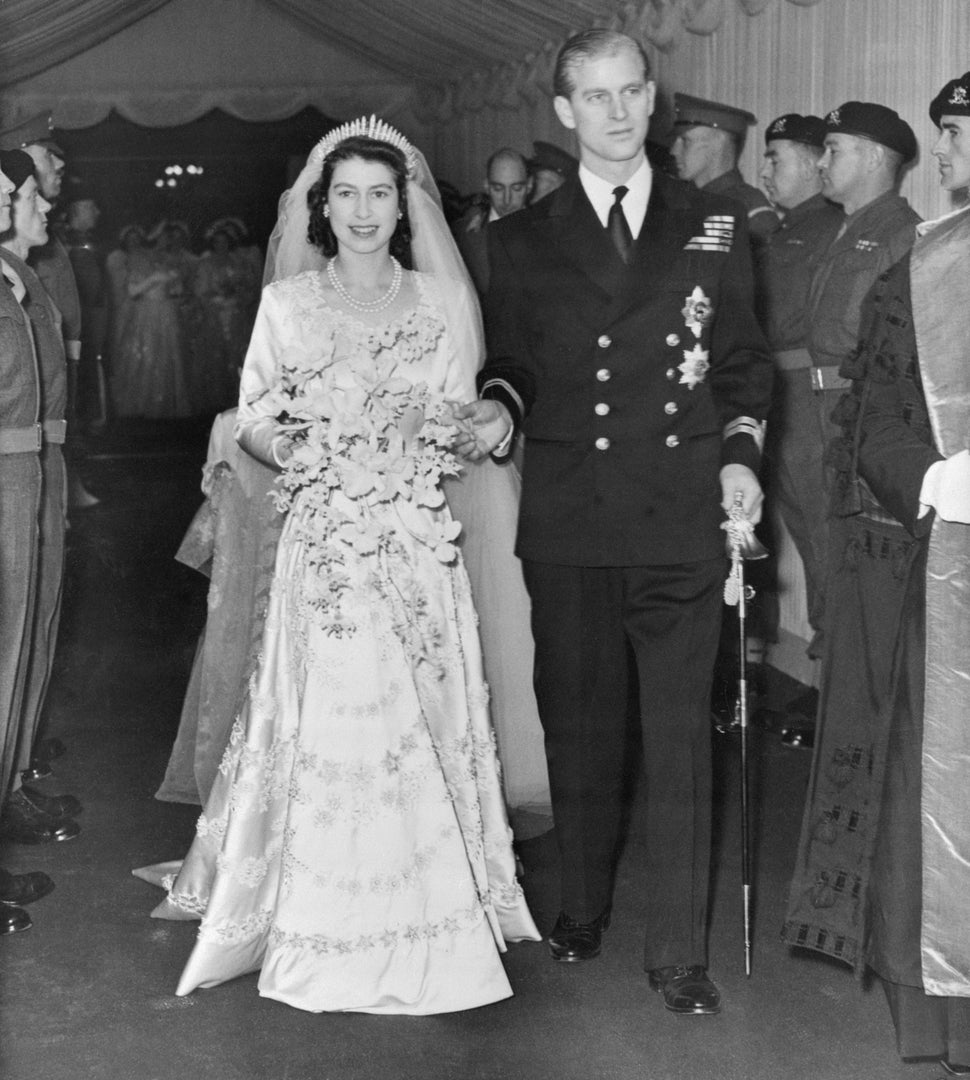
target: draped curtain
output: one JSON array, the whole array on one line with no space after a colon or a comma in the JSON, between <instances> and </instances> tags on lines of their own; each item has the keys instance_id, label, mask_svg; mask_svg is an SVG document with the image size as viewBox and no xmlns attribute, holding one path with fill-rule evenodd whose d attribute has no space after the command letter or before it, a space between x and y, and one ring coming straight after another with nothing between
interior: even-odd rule
<instances>
[{"instance_id":1,"label":"draped curtain","mask_svg":"<svg viewBox=\"0 0 970 1080\"><path fill-rule=\"evenodd\" d=\"M46 109L53 110L56 127L64 129L91 127L113 112L144 127L166 127L190 122L217 108L241 120L267 122L289 118L309 105L334 118L372 111L406 127L411 121L412 82L312 34L262 0L169 0L143 5L145 16L102 42L93 42L76 56L0 90L0 129ZM8 5L23 7L26 0L0 0L0 66L4 52L16 52L16 26L6 18ZM83 6L86 16L102 4L86 2ZM64 1L41 3L42 7L65 7ZM60 23L52 23L51 38L56 41ZM94 22L86 25L87 37L94 35ZM79 21L73 28L80 35L83 28ZM424 129L412 132L417 138L425 135ZM102 33L110 28L102 21Z\"/></svg>"},{"instance_id":2,"label":"draped curtain","mask_svg":"<svg viewBox=\"0 0 970 1080\"><path fill-rule=\"evenodd\" d=\"M902 191L924 217L936 216L950 208L950 198L941 192L929 151L937 134L926 113L929 101L946 81L970 68L970 2L964 0L814 0L653 0L624 8L629 18L635 9L651 31L643 36L659 88L658 105L650 136L662 142L670 137L673 93L681 91L743 107L757 115L740 163L747 180L756 183L763 147L763 131L773 118L786 112L823 114L849 99L879 102L894 108L915 129L922 155L904 179ZM530 153L534 139L553 142L575 153L573 138L556 120L548 93L556 46L551 41L533 61L532 74L516 84L509 74L503 93L490 93L488 79L481 74L435 92L420 90L421 106L431 113L432 152L440 174L467 188L481 185L484 163L494 150L505 145ZM664 32L648 20L665 17Z\"/></svg>"},{"instance_id":3,"label":"draped curtain","mask_svg":"<svg viewBox=\"0 0 970 1080\"><path fill-rule=\"evenodd\" d=\"M166 4L170 0L5 0L0 6L0 86L11 85L66 60L111 37L128 26Z\"/></svg>"},{"instance_id":4,"label":"draped curtain","mask_svg":"<svg viewBox=\"0 0 970 1080\"><path fill-rule=\"evenodd\" d=\"M477 84L487 84L489 96L506 100L510 74L526 88L539 84L548 72L550 47L576 30L592 25L609 25L628 30L661 49L674 45L685 31L710 35L734 7L755 15L782 0L555 0L353 0L335 3L318 0L265 0L305 29L407 79L434 85L462 80L478 71ZM171 1L167 0L5 0L0 6L0 87L16 84L92 47ZM783 0L793 5L812 6L821 0Z\"/></svg>"}]
</instances>

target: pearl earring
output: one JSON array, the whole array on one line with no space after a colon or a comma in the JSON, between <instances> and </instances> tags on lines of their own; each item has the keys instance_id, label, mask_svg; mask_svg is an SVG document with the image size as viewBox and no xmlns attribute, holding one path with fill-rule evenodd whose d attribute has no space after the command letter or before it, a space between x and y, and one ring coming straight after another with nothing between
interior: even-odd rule
<instances>
[{"instance_id":1,"label":"pearl earring","mask_svg":"<svg viewBox=\"0 0 970 1080\"><path fill-rule=\"evenodd\" d=\"M328 204L324 206L323 214L325 218L329 218L330 214L330 209Z\"/></svg>"},{"instance_id":2,"label":"pearl earring","mask_svg":"<svg viewBox=\"0 0 970 1080\"><path fill-rule=\"evenodd\" d=\"M399 210L397 216L398 220L401 220L403 217L403 211Z\"/></svg>"}]
</instances>

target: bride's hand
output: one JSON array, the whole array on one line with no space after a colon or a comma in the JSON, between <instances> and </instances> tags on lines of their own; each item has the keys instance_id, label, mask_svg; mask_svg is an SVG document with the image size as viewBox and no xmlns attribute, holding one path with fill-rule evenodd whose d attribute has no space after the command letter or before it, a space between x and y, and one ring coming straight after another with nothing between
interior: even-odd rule
<instances>
[{"instance_id":1,"label":"bride's hand","mask_svg":"<svg viewBox=\"0 0 970 1080\"><path fill-rule=\"evenodd\" d=\"M508 434L512 426L511 418L504 404L491 398L469 402L453 410L458 429L453 446L457 453L469 460L480 460L492 452Z\"/></svg>"}]
</instances>

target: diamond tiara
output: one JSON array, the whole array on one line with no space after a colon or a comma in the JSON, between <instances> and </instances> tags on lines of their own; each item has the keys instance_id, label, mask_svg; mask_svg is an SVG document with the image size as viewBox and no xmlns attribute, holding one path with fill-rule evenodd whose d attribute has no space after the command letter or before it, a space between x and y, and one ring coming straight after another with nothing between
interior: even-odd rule
<instances>
[{"instance_id":1,"label":"diamond tiara","mask_svg":"<svg viewBox=\"0 0 970 1080\"><path fill-rule=\"evenodd\" d=\"M336 148L342 142L350 137L363 136L390 144L401 151L405 156L408 176L413 176L416 170L417 162L415 150L405 137L397 130L372 114L369 118L361 118L348 122L333 130L317 143L310 155L315 165L322 166L323 162Z\"/></svg>"}]
</instances>

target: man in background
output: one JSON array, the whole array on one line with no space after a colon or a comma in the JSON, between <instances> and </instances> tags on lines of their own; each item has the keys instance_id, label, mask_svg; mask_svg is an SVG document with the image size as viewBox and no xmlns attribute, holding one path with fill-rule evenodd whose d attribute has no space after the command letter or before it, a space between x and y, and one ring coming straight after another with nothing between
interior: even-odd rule
<instances>
[{"instance_id":1,"label":"man in background","mask_svg":"<svg viewBox=\"0 0 970 1080\"><path fill-rule=\"evenodd\" d=\"M812 360L808 347L808 298L813 272L842 225L844 216L840 207L824 198L819 163L825 148L826 124L820 117L786 114L771 122L765 133L765 148L760 177L770 201L781 216L780 226L767 237L758 254L756 273L761 321L771 349L775 367L774 393L765 449L768 497L778 509L802 560L806 585L808 617L813 633L820 630L822 579L825 572L828 502L823 479L822 454L825 442L825 418L821 416L811 377ZM795 717L794 726L783 731L782 742L797 746L804 736L804 717L814 716L817 693L812 690L792 701L787 711Z\"/></svg>"},{"instance_id":2,"label":"man in background","mask_svg":"<svg viewBox=\"0 0 970 1080\"><path fill-rule=\"evenodd\" d=\"M917 141L911 128L894 110L878 103L849 101L825 116L824 153L819 163L823 196L842 207L842 219L836 237L817 260L810 285L807 310L809 369L815 411L814 438L801 447L804 456L822 464L826 447L841 431L831 416L849 382L838 373L841 365L855 352L862 332L861 317L862 302L877 279L908 252L914 241L919 217L897 190L903 168L917 156ZM814 537L817 570L812 599L813 637L808 656L823 657L826 611L826 582L832 560L840 557L840 541L833 538L834 525L829 521L817 524ZM813 747L817 695L811 695L792 716L783 738L789 747ZM824 464L819 479L827 512L831 493L831 470Z\"/></svg>"},{"instance_id":3,"label":"man in background","mask_svg":"<svg viewBox=\"0 0 970 1080\"><path fill-rule=\"evenodd\" d=\"M103 430L107 421L107 394L104 364L107 345L109 316L109 287L104 258L95 230L100 217L100 209L92 191L80 190L72 193L67 205L67 231L65 240L75 277L82 312L81 329L81 348L74 405L75 421L87 431L95 435Z\"/></svg>"},{"instance_id":4,"label":"man in background","mask_svg":"<svg viewBox=\"0 0 970 1080\"><path fill-rule=\"evenodd\" d=\"M456 241L480 296L484 296L489 286L489 268L486 229L491 223L520 210L526 205L533 183L526 158L516 150L504 148L495 152L487 162L484 188L486 196L484 201L472 207L454 228Z\"/></svg>"},{"instance_id":5,"label":"man in background","mask_svg":"<svg viewBox=\"0 0 970 1080\"><path fill-rule=\"evenodd\" d=\"M671 150L677 165L680 178L707 192L735 199L746 208L749 230L754 246L778 227L778 216L764 195L755 187L745 182L738 168L738 164L748 127L756 122L755 116L748 111L677 92L674 96L674 125L675 137Z\"/></svg>"}]
</instances>

